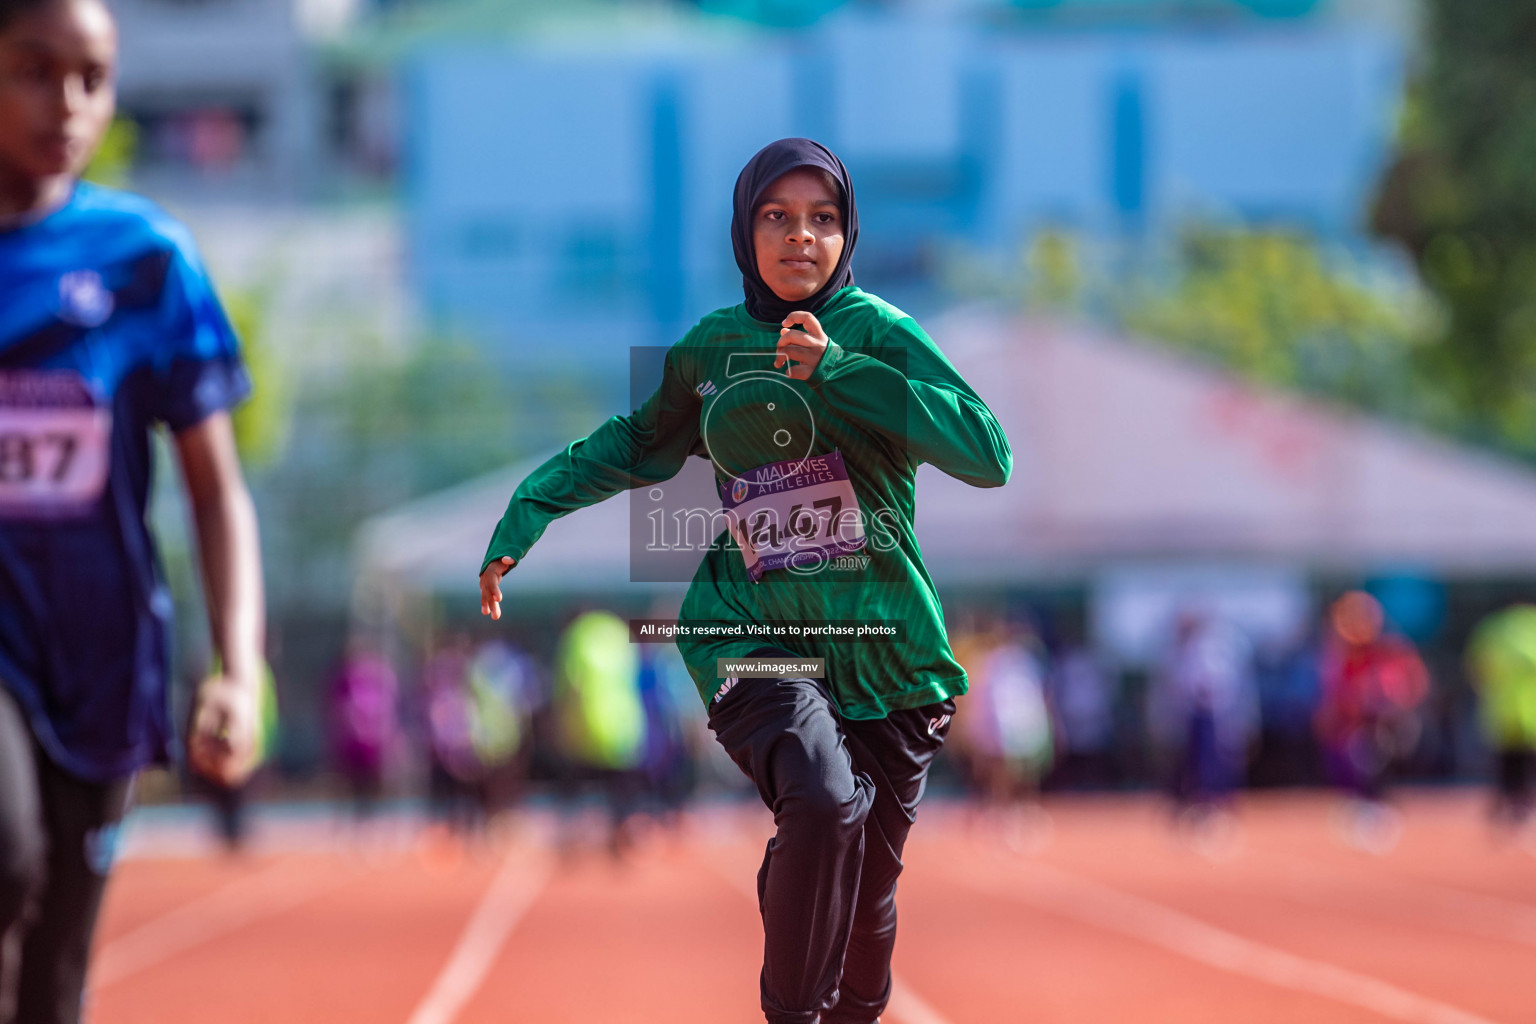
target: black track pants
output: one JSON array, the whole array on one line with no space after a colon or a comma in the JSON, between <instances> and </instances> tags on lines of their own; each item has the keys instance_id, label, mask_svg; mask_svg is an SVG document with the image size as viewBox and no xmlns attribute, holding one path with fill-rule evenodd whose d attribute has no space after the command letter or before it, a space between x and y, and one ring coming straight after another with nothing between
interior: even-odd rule
<instances>
[{"instance_id":1,"label":"black track pants","mask_svg":"<svg viewBox=\"0 0 1536 1024\"><path fill-rule=\"evenodd\" d=\"M841 719L821 680L742 679L711 708L709 725L730 756L756 784L764 803L773 811L778 833L770 840L757 881L765 934L764 964L761 979L762 1008L771 1024L812 1024L820 1013L823 1024L871 1024L891 997L890 963L896 934L895 892L904 844L925 786L928 767L943 742L954 707L952 700L867 721Z\"/></svg>"},{"instance_id":2,"label":"black track pants","mask_svg":"<svg viewBox=\"0 0 1536 1024\"><path fill-rule=\"evenodd\" d=\"M0 684L0 1024L77 1024L90 944L115 845L116 831L128 803L129 779L105 785L80 781L55 767L36 744L11 693Z\"/></svg>"}]
</instances>

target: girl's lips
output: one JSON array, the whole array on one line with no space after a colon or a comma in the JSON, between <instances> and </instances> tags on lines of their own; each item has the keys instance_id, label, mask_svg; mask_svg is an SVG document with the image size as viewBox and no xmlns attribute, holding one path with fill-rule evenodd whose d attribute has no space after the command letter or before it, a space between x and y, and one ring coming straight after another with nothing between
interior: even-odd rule
<instances>
[{"instance_id":1,"label":"girl's lips","mask_svg":"<svg viewBox=\"0 0 1536 1024\"><path fill-rule=\"evenodd\" d=\"M53 136L42 136L34 139L33 151L37 158L54 167L66 167L76 154L79 147L73 138Z\"/></svg>"},{"instance_id":2,"label":"girl's lips","mask_svg":"<svg viewBox=\"0 0 1536 1024\"><path fill-rule=\"evenodd\" d=\"M76 148L83 142L78 136L66 133L54 132L44 132L33 137L35 144L42 148L54 150L71 150Z\"/></svg>"}]
</instances>

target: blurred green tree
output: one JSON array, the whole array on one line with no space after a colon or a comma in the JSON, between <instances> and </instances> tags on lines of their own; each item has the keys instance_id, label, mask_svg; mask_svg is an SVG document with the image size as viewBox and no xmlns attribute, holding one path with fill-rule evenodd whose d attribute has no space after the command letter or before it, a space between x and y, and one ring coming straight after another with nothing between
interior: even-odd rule
<instances>
[{"instance_id":1,"label":"blurred green tree","mask_svg":"<svg viewBox=\"0 0 1536 1024\"><path fill-rule=\"evenodd\" d=\"M1329 248L1303 233L1203 228L1185 232L1171 261L1158 260L1158 281L1145 277L1112 300L1124 327L1216 361L1252 379L1414 420L1445 421L1415 374L1414 356L1430 320L1428 307L1409 285L1392 282L1340 248Z\"/></svg>"},{"instance_id":2,"label":"blurred green tree","mask_svg":"<svg viewBox=\"0 0 1536 1024\"><path fill-rule=\"evenodd\" d=\"M1402 268L1370 251L1324 241L1298 229L1191 225L1174 239L1117 243L1095 240L1056 227L1041 230L1023 247L1011 276L991 274L984 258L961 251L946 254L946 282L969 299L1018 303L1032 316L1100 321L1231 370L1247 378L1450 433L1462 432L1464 414L1419 360L1421 351L1438 330L1437 309L1430 295Z\"/></svg>"},{"instance_id":3,"label":"blurred green tree","mask_svg":"<svg viewBox=\"0 0 1536 1024\"><path fill-rule=\"evenodd\" d=\"M453 339L429 336L399 348L376 337L337 337L339 363L312 371L294 381L291 441L276 461L252 479L264 520L275 525L264 536L270 563L284 565L283 578L268 581L274 606L345 607L351 584L352 545L360 522L401 503L465 481L537 452L549 452L599 426L614 403L612 395L588 374L521 370L515 376L488 359L482 346Z\"/></svg>"},{"instance_id":4,"label":"blurred green tree","mask_svg":"<svg viewBox=\"0 0 1536 1024\"><path fill-rule=\"evenodd\" d=\"M847 0L698 0L700 8L707 13L721 14L776 27L802 28L811 25L844 4Z\"/></svg>"},{"instance_id":5,"label":"blurred green tree","mask_svg":"<svg viewBox=\"0 0 1536 1024\"><path fill-rule=\"evenodd\" d=\"M109 126L101 144L84 172L84 177L88 180L111 188L122 188L127 186L138 145L139 131L136 123L123 117L118 117Z\"/></svg>"},{"instance_id":6,"label":"blurred green tree","mask_svg":"<svg viewBox=\"0 0 1536 1024\"><path fill-rule=\"evenodd\" d=\"M1415 261L1426 285L1444 306L1444 327L1418 355L1418 362L1461 413L1464 429L1477 439L1536 453L1536 0L1426 0L1426 62L1413 87L1402 123L1399 156L1382 181L1371 219L1377 233L1402 242Z\"/></svg>"},{"instance_id":7,"label":"blurred green tree","mask_svg":"<svg viewBox=\"0 0 1536 1024\"><path fill-rule=\"evenodd\" d=\"M1077 308L1082 300L1083 280L1073 236L1059 229L1046 229L1036 235L1024 252L1024 267L1026 274L1026 305L1032 309L1057 312Z\"/></svg>"},{"instance_id":8,"label":"blurred green tree","mask_svg":"<svg viewBox=\"0 0 1536 1024\"><path fill-rule=\"evenodd\" d=\"M226 311L241 343L241 354L253 384L252 396L235 409L232 416L237 445L243 463L254 468L266 465L281 455L289 433L291 405L287 381L265 331L265 311L269 296L261 289L249 291L230 291L223 296Z\"/></svg>"}]
</instances>

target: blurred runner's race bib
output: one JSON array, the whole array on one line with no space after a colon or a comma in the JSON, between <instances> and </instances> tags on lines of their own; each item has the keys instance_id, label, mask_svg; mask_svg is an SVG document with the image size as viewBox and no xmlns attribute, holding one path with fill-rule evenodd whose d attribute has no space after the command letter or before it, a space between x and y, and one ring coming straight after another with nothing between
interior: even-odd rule
<instances>
[{"instance_id":1,"label":"blurred runner's race bib","mask_svg":"<svg viewBox=\"0 0 1536 1024\"><path fill-rule=\"evenodd\" d=\"M729 481L718 483L729 528L743 555L749 578L756 582L768 571L788 567L810 569L837 555L857 551L865 546L862 514L840 452L766 464Z\"/></svg>"},{"instance_id":2,"label":"blurred runner's race bib","mask_svg":"<svg viewBox=\"0 0 1536 1024\"><path fill-rule=\"evenodd\" d=\"M0 371L0 518L65 518L87 514L102 494L108 476L112 413L77 372L65 370L39 371Z\"/></svg>"}]
</instances>

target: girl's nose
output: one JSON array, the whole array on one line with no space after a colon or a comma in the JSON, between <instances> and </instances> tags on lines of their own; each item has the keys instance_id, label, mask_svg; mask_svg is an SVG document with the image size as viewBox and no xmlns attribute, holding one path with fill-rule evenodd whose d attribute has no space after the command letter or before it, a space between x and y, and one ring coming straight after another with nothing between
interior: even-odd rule
<instances>
[{"instance_id":1,"label":"girl's nose","mask_svg":"<svg viewBox=\"0 0 1536 1024\"><path fill-rule=\"evenodd\" d=\"M84 106L87 96L84 80L78 75L70 74L63 79L55 96L57 111L66 117L72 115Z\"/></svg>"}]
</instances>

